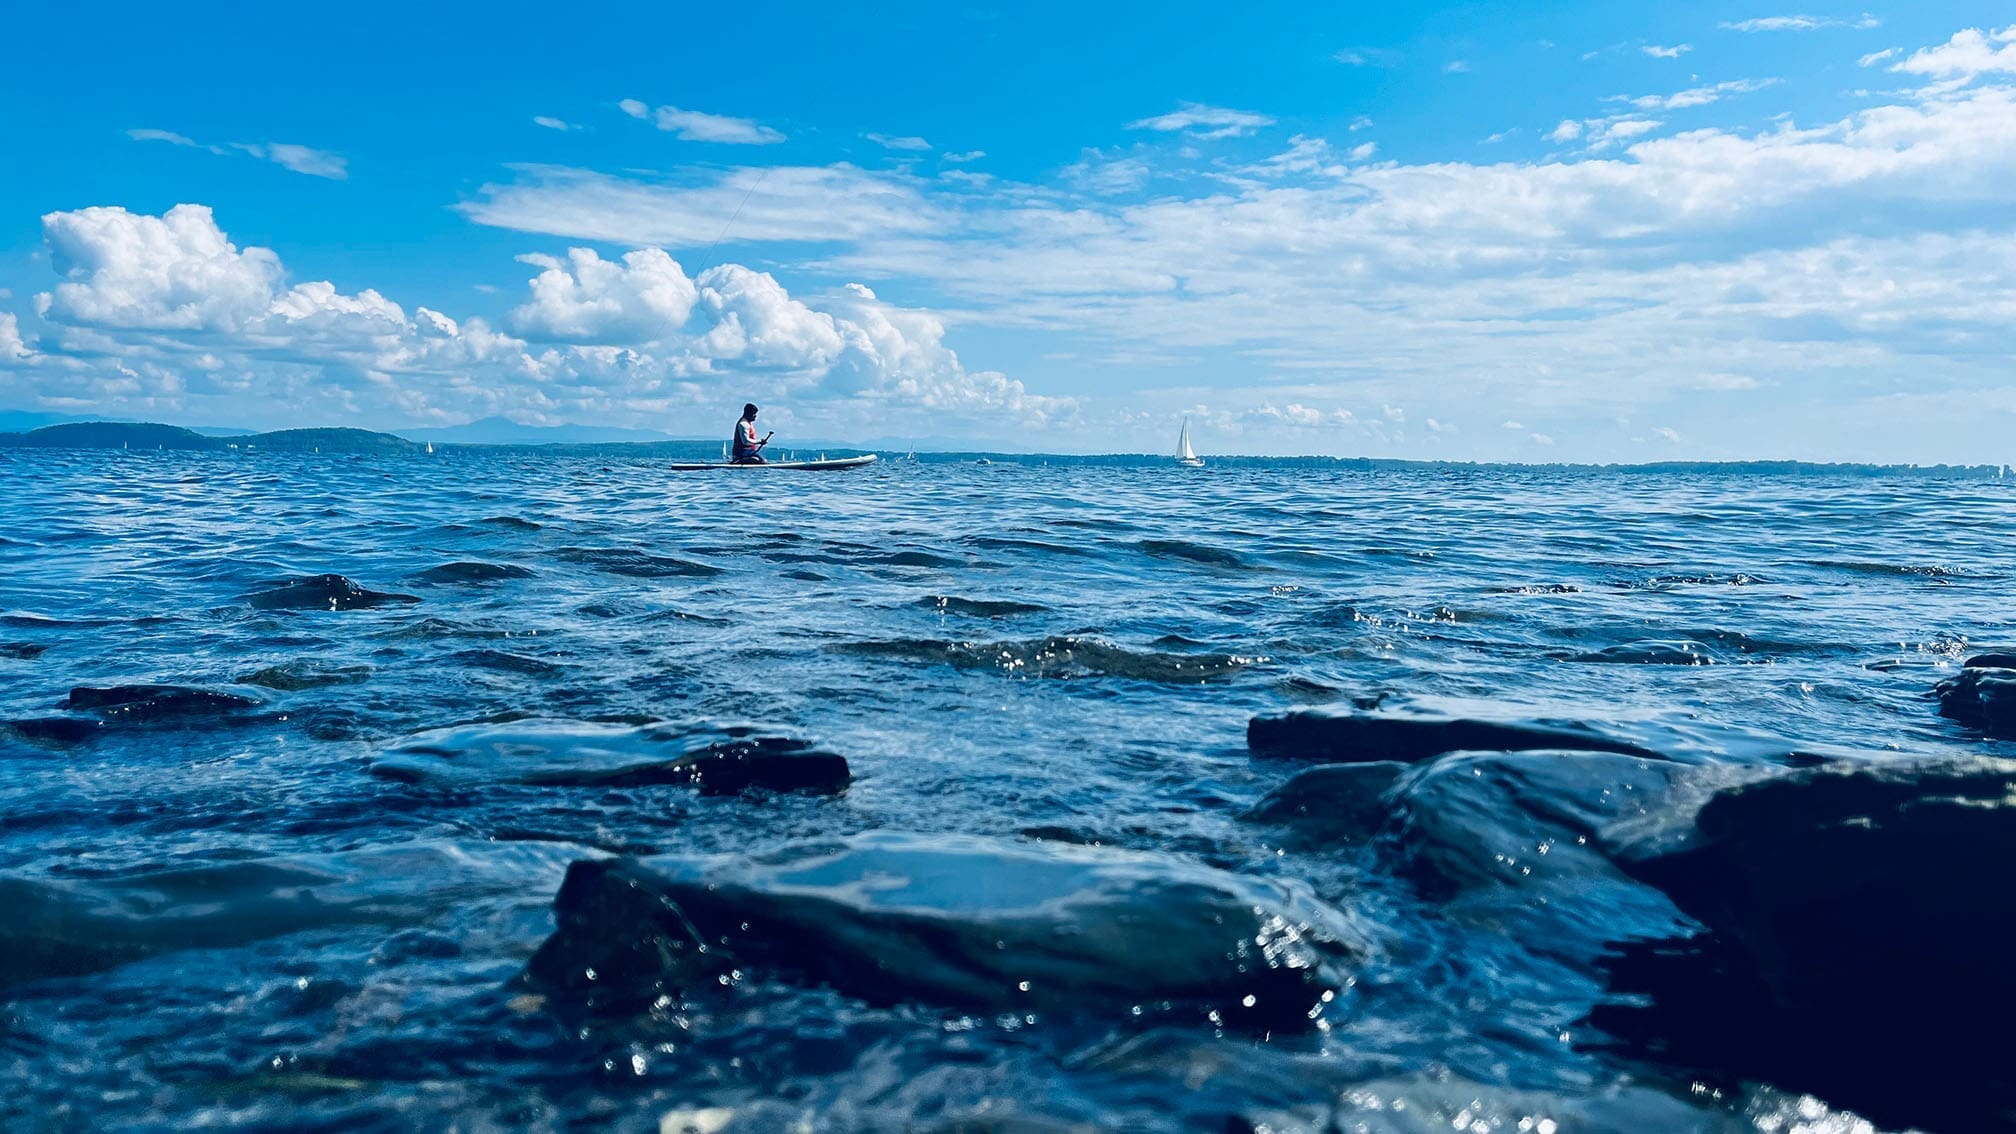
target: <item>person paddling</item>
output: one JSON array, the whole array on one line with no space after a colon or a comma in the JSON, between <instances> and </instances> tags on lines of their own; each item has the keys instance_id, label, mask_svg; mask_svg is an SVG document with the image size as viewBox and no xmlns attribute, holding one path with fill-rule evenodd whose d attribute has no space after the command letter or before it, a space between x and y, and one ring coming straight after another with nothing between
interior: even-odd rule
<instances>
[{"instance_id":1,"label":"person paddling","mask_svg":"<svg viewBox=\"0 0 2016 1134\"><path fill-rule=\"evenodd\" d=\"M744 405L742 415L735 428L732 449L732 464L757 464L766 463L760 452L774 435L774 430L758 440L755 433L755 419L760 411L754 403Z\"/></svg>"}]
</instances>

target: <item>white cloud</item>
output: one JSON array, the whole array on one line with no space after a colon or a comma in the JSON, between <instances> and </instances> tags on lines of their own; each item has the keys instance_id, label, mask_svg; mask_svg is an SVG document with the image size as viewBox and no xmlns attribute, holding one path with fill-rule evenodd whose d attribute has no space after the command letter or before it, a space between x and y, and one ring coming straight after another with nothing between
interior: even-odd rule
<instances>
[{"instance_id":1,"label":"white cloud","mask_svg":"<svg viewBox=\"0 0 2016 1134\"><path fill-rule=\"evenodd\" d=\"M262 157L295 172L329 179L342 180L347 178L347 160L340 155L299 145L278 143L237 145L254 156Z\"/></svg>"},{"instance_id":2,"label":"white cloud","mask_svg":"<svg viewBox=\"0 0 2016 1134\"><path fill-rule=\"evenodd\" d=\"M17 316L10 312L0 312L0 364L25 361L33 357L35 353L24 340L20 332Z\"/></svg>"},{"instance_id":3,"label":"white cloud","mask_svg":"<svg viewBox=\"0 0 2016 1134\"><path fill-rule=\"evenodd\" d=\"M1880 20L1866 13L1856 19L1851 20L1805 15L1774 16L1754 18L1720 24L1721 29L1745 32L1794 31L1808 31L1832 28L1872 29L1880 25Z\"/></svg>"},{"instance_id":4,"label":"white cloud","mask_svg":"<svg viewBox=\"0 0 2016 1134\"><path fill-rule=\"evenodd\" d=\"M1579 121L1571 119L1564 119L1547 135L1548 139L1557 142L1566 142L1580 138L1585 130Z\"/></svg>"},{"instance_id":5,"label":"white cloud","mask_svg":"<svg viewBox=\"0 0 2016 1134\"><path fill-rule=\"evenodd\" d=\"M653 109L638 100L626 99L618 103L619 109L631 117L649 120L661 131L668 132L683 141L744 145L764 145L780 143L787 139L781 132L750 119L723 116L666 105Z\"/></svg>"},{"instance_id":6,"label":"white cloud","mask_svg":"<svg viewBox=\"0 0 2016 1134\"><path fill-rule=\"evenodd\" d=\"M632 251L617 261L603 260L593 249L573 248L565 261L542 255L521 256L521 260L544 269L531 281L528 301L511 312L511 328L530 340L611 344L631 344L657 341L675 335L688 319L699 296L696 285L667 253L654 247Z\"/></svg>"},{"instance_id":7,"label":"white cloud","mask_svg":"<svg viewBox=\"0 0 2016 1134\"><path fill-rule=\"evenodd\" d=\"M1957 33L1945 44L1921 49L1891 67L1890 71L1921 75L1936 79L1965 83L1986 74L2016 72L2016 23L2000 29L1988 31L1972 27Z\"/></svg>"},{"instance_id":8,"label":"white cloud","mask_svg":"<svg viewBox=\"0 0 2016 1134\"><path fill-rule=\"evenodd\" d=\"M981 159L987 156L985 151L977 149L958 153L947 153L941 156L941 160L947 163L952 163L956 164L967 163Z\"/></svg>"},{"instance_id":9,"label":"white cloud","mask_svg":"<svg viewBox=\"0 0 2016 1134\"><path fill-rule=\"evenodd\" d=\"M932 147L926 139L916 136L891 136L878 133L867 133L864 137L880 146L891 150L920 152L929 151Z\"/></svg>"},{"instance_id":10,"label":"white cloud","mask_svg":"<svg viewBox=\"0 0 2016 1134\"><path fill-rule=\"evenodd\" d=\"M1441 70L1445 73L1468 73L1471 69L1471 64L1466 60L1458 59L1445 64Z\"/></svg>"},{"instance_id":11,"label":"white cloud","mask_svg":"<svg viewBox=\"0 0 2016 1134\"><path fill-rule=\"evenodd\" d=\"M955 223L945 210L924 198L919 181L903 174L874 174L842 163L831 167L776 167L735 169L703 184L645 181L562 167L521 167L522 179L507 185L485 185L478 200L457 206L463 214L480 223L523 231L633 245L706 248L722 241L809 241L848 240L940 230Z\"/></svg>"},{"instance_id":12,"label":"white cloud","mask_svg":"<svg viewBox=\"0 0 2016 1134\"><path fill-rule=\"evenodd\" d=\"M1669 427L1657 427L1652 430L1653 435L1670 443L1677 444L1681 442L1681 435L1675 430Z\"/></svg>"},{"instance_id":13,"label":"white cloud","mask_svg":"<svg viewBox=\"0 0 2016 1134\"><path fill-rule=\"evenodd\" d=\"M1399 63L1401 58L1398 52L1389 49L1366 47L1356 47L1341 50L1333 54L1332 59L1350 66L1364 66L1391 67Z\"/></svg>"},{"instance_id":14,"label":"white cloud","mask_svg":"<svg viewBox=\"0 0 2016 1134\"><path fill-rule=\"evenodd\" d=\"M1374 126L1374 121L1370 116L1359 115L1348 124L1347 130L1354 133Z\"/></svg>"},{"instance_id":15,"label":"white cloud","mask_svg":"<svg viewBox=\"0 0 2016 1134\"><path fill-rule=\"evenodd\" d=\"M931 313L884 304L862 285L843 289L822 306L793 297L774 276L731 263L690 278L662 248L641 248L611 261L586 248L522 258L542 269L510 320L522 339L421 306L408 311L372 288L348 294L321 280L292 285L271 249L234 246L204 206L182 205L159 217L102 207L47 215L43 224L60 282L37 298L37 310L57 335L63 358L47 359L27 346L11 313L0 319L0 363L11 363L10 391L31 380L40 403L88 392L99 406L239 415L253 391L269 412L346 419L362 414L422 420L461 420L509 410L525 421L585 415L636 422L679 406L710 409L757 392L827 409L832 428L913 426L929 414L1030 423L1070 417L1072 401L1036 396L997 371L967 371L944 341L944 323ZM69 364L62 376L34 377L45 360Z\"/></svg>"},{"instance_id":16,"label":"white cloud","mask_svg":"<svg viewBox=\"0 0 2016 1134\"><path fill-rule=\"evenodd\" d=\"M1887 48L1880 51L1865 54L1858 59L1858 66L1868 67L1895 57L1900 53L1897 48Z\"/></svg>"},{"instance_id":17,"label":"white cloud","mask_svg":"<svg viewBox=\"0 0 2016 1134\"><path fill-rule=\"evenodd\" d=\"M1653 45L1649 44L1641 46L1641 51L1646 55L1653 58L1670 59L1675 59L1692 50L1692 45L1683 43L1678 45L1668 46Z\"/></svg>"},{"instance_id":18,"label":"white cloud","mask_svg":"<svg viewBox=\"0 0 2016 1134\"><path fill-rule=\"evenodd\" d=\"M1524 431L1526 428L1522 423L1511 420L1507 420L1501 423L1501 428L1510 431Z\"/></svg>"},{"instance_id":19,"label":"white cloud","mask_svg":"<svg viewBox=\"0 0 2016 1134\"><path fill-rule=\"evenodd\" d=\"M1554 446L1555 440L1552 436L1536 432L1530 434L1530 440L1538 445L1545 446Z\"/></svg>"},{"instance_id":20,"label":"white cloud","mask_svg":"<svg viewBox=\"0 0 2016 1134\"><path fill-rule=\"evenodd\" d=\"M1376 143L1367 142L1354 147L1350 152L1350 156L1353 160L1360 161L1369 160L1377 151Z\"/></svg>"},{"instance_id":21,"label":"white cloud","mask_svg":"<svg viewBox=\"0 0 2016 1134\"><path fill-rule=\"evenodd\" d=\"M1274 124L1274 119L1260 113L1208 106L1191 102L1182 102L1178 110L1129 123L1127 129L1145 129L1166 132L1182 132L1201 139L1213 139L1242 136Z\"/></svg>"},{"instance_id":22,"label":"white cloud","mask_svg":"<svg viewBox=\"0 0 2016 1134\"><path fill-rule=\"evenodd\" d=\"M581 129L578 125L573 124L559 118L545 115L539 115L532 118L533 123L544 128L560 131L571 131Z\"/></svg>"},{"instance_id":23,"label":"white cloud","mask_svg":"<svg viewBox=\"0 0 2016 1134\"><path fill-rule=\"evenodd\" d=\"M1725 95L1749 93L1775 85L1780 81L1774 78L1734 80L1687 89L1667 95L1652 95L1635 97L1617 96L1610 101L1627 102L1638 109L1648 111L1666 111L1704 106L1720 101Z\"/></svg>"},{"instance_id":24,"label":"white cloud","mask_svg":"<svg viewBox=\"0 0 2016 1134\"><path fill-rule=\"evenodd\" d=\"M53 267L65 278L47 294L45 317L82 326L136 329L237 332L268 314L283 273L277 256L267 248L236 249L217 227L207 206L178 205L160 217L135 214L113 206L47 214L42 218Z\"/></svg>"},{"instance_id":25,"label":"white cloud","mask_svg":"<svg viewBox=\"0 0 2016 1134\"><path fill-rule=\"evenodd\" d=\"M335 153L295 144L234 142L227 145L205 144L175 132L148 128L127 130L128 137L136 141L156 141L184 147L200 148L221 156L240 153L272 162L292 171L333 180L347 180L347 159Z\"/></svg>"}]
</instances>

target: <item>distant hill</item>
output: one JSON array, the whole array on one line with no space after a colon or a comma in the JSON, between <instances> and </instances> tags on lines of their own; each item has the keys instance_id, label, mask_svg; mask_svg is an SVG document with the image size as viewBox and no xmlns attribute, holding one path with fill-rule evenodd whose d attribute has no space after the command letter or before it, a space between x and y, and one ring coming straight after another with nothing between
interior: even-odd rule
<instances>
[{"instance_id":1,"label":"distant hill","mask_svg":"<svg viewBox=\"0 0 2016 1134\"><path fill-rule=\"evenodd\" d=\"M344 453L401 453L422 451L422 445L394 435L355 429L297 429L250 435L208 436L189 429L154 423L110 422L99 421L51 425L21 433L0 433L0 447L224 451L235 449L258 451Z\"/></svg>"},{"instance_id":2,"label":"distant hill","mask_svg":"<svg viewBox=\"0 0 2016 1134\"><path fill-rule=\"evenodd\" d=\"M221 449L225 447L222 441L179 427L160 424L93 421L52 425L17 434L0 434L0 445L55 448L107 448L205 450Z\"/></svg>"},{"instance_id":3,"label":"distant hill","mask_svg":"<svg viewBox=\"0 0 2016 1134\"><path fill-rule=\"evenodd\" d=\"M241 447L249 447L257 451L347 453L396 453L420 451L423 445L396 435L352 428L302 428L263 433L235 439Z\"/></svg>"},{"instance_id":4,"label":"distant hill","mask_svg":"<svg viewBox=\"0 0 2016 1134\"><path fill-rule=\"evenodd\" d=\"M674 439L670 435L657 431L614 427L573 425L537 426L522 424L500 416L493 416L459 426L403 430L401 435L418 441L457 444L494 445L587 444L658 442Z\"/></svg>"}]
</instances>

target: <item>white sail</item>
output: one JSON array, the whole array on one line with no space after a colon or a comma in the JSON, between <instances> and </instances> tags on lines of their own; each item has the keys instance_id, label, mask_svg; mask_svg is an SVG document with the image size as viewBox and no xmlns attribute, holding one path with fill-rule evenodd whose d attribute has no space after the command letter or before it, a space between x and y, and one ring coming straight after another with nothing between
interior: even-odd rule
<instances>
[{"instance_id":1,"label":"white sail","mask_svg":"<svg viewBox=\"0 0 2016 1134\"><path fill-rule=\"evenodd\" d=\"M1195 460L1196 456L1190 440L1188 432L1187 419L1184 420L1179 435L1178 458L1182 460Z\"/></svg>"}]
</instances>

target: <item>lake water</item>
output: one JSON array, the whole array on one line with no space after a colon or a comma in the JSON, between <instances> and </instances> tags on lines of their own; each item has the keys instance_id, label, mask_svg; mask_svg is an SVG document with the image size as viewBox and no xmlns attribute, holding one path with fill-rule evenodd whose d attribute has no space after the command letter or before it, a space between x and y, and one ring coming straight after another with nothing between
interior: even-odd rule
<instances>
[{"instance_id":1,"label":"lake water","mask_svg":"<svg viewBox=\"0 0 2016 1134\"><path fill-rule=\"evenodd\" d=\"M898 461L846 474L668 474L645 462L460 453L401 459L0 451L0 721L0 949L0 1099L32 1128L851 1129L1856 1129L1851 1101L1740 1074L1722 1083L1608 1044L1586 1017L1611 991L1601 955L1688 924L1657 892L1587 863L1552 879L1548 839L1490 807L1446 817L1478 875L1455 890L1418 869L1419 798L1377 838L1306 838L1251 811L1306 764L1249 751L1248 720L1303 707L1586 725L1699 768L2016 753L1938 716L1929 693L1968 654L2011 644L2016 512L2004 481L1516 471L1333 472L1305 467L1039 467ZM571 862L660 855L686 877L768 887L799 928L748 947L718 981L678 983L648 1009L611 1008L521 974L555 928L554 900ZM1325 995L1314 1027L1184 1013L1183 966L1216 972L1179 929L1107 938L1214 887L1349 938L1309 970ZM645 775L574 775L736 739L736 725L846 758L845 790L713 790ZM967 965L945 941L1001 933L1004 980L1020 972L1014 933L1079 901L1092 960L1028 959L1061 993L1010 1011L933 967ZM938 919L914 935L791 905L805 896ZM879 985L834 961L855 947L889 967Z\"/></svg>"}]
</instances>

